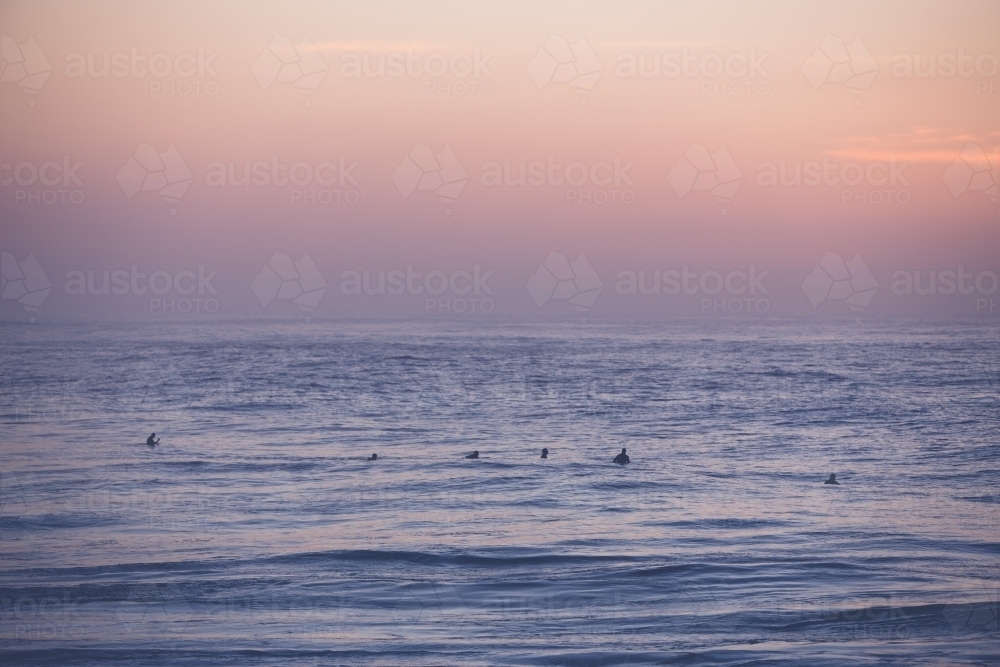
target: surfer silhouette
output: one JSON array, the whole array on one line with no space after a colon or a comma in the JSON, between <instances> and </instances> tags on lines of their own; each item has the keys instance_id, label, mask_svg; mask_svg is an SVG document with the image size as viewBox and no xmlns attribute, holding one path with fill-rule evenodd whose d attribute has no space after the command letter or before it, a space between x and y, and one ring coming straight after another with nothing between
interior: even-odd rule
<instances>
[{"instance_id":1,"label":"surfer silhouette","mask_svg":"<svg viewBox=\"0 0 1000 667\"><path fill-rule=\"evenodd\" d=\"M836 481L836 477L835 473L831 473L829 479L827 479L824 483L824 484L831 485L839 485L839 482Z\"/></svg>"},{"instance_id":2,"label":"surfer silhouette","mask_svg":"<svg viewBox=\"0 0 1000 667\"><path fill-rule=\"evenodd\" d=\"M374 453L366 460L373 461L377 460L377 453Z\"/></svg>"},{"instance_id":3,"label":"surfer silhouette","mask_svg":"<svg viewBox=\"0 0 1000 667\"><path fill-rule=\"evenodd\" d=\"M154 432L147 438L146 443L149 446L154 446L158 444L159 443L159 439L154 439L155 437L155 432Z\"/></svg>"},{"instance_id":4,"label":"surfer silhouette","mask_svg":"<svg viewBox=\"0 0 1000 667\"><path fill-rule=\"evenodd\" d=\"M476 450L472 453L468 455L464 457L467 459L477 459L479 458L479 454L478 450Z\"/></svg>"},{"instance_id":5,"label":"surfer silhouette","mask_svg":"<svg viewBox=\"0 0 1000 667\"><path fill-rule=\"evenodd\" d=\"M629 463L630 459L626 452L626 448L623 447L621 453L616 456L613 460L614 463L623 465Z\"/></svg>"},{"instance_id":6,"label":"surfer silhouette","mask_svg":"<svg viewBox=\"0 0 1000 667\"><path fill-rule=\"evenodd\" d=\"M539 458L545 459L549 458L548 457L548 450L547 448L543 448L541 453L541 457Z\"/></svg>"}]
</instances>

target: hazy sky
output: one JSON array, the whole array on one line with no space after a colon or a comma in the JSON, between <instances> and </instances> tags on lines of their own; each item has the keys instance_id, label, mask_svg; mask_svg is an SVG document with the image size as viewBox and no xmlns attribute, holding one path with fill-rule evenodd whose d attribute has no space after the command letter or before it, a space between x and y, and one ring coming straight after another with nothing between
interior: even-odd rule
<instances>
[{"instance_id":1,"label":"hazy sky","mask_svg":"<svg viewBox=\"0 0 1000 667\"><path fill-rule=\"evenodd\" d=\"M481 296L492 312L550 316L649 314L764 316L788 313L831 315L944 313L986 317L1000 316L1000 222L996 190L1000 130L1000 3L986 2L503 2L487 3L5 2L0 7L4 73L0 101L0 251L9 254L4 279L14 281L30 253L53 286L40 307L6 284L0 314L6 320L111 313L140 317L174 317L181 298L214 298L212 316L333 316L357 313L472 315ZM400 294L360 294L350 272L369 272L369 292L377 292L378 274L408 270L411 282ZM128 271L126 294L100 294L105 272ZM172 289L154 299L143 282L157 270L170 275ZM183 271L199 272L216 276L190 293ZM435 292L438 271L449 285L430 306L423 286ZM685 276L690 279L671 295L666 274ZM628 284L640 274L652 293L644 296ZM748 302L751 265L761 287Z\"/></svg>"}]
</instances>

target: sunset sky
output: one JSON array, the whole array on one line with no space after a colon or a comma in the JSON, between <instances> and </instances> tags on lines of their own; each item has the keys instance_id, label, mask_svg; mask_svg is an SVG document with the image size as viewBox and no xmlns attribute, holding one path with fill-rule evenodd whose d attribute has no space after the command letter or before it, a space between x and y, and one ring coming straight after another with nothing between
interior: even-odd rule
<instances>
[{"instance_id":1,"label":"sunset sky","mask_svg":"<svg viewBox=\"0 0 1000 667\"><path fill-rule=\"evenodd\" d=\"M1000 316L1000 221L996 189L1000 132L1000 3L990 2L705 2L688 5L660 2L286 3L199 2L136 3L6 2L0 8L4 71L0 105L0 250L21 262L32 253L53 287L37 314L39 322L64 316L174 317L147 294L72 294L70 273L129 271L214 272L215 317L390 315L442 315L422 294L345 295L345 272L435 271L489 274L491 313L539 316L688 315L765 316L795 314L842 316L940 314ZM767 305L704 307L705 293L642 297L617 287L623 273L683 271L766 272ZM310 257L328 287L315 306L256 292L250 285L276 253ZM559 294L533 294L526 286L552 252L574 262L582 252L603 288L596 301L581 310ZM829 252L848 262L859 254L879 287L866 305L852 310L842 295L810 293L802 284ZM969 294L907 294L899 274L971 273ZM0 318L26 321L28 311L5 289ZM148 178L147 158L164 164L163 182ZM504 168L515 182L524 162L525 185L503 183ZM439 299L470 298L449 289ZM589 289L578 269L576 292Z\"/></svg>"}]
</instances>

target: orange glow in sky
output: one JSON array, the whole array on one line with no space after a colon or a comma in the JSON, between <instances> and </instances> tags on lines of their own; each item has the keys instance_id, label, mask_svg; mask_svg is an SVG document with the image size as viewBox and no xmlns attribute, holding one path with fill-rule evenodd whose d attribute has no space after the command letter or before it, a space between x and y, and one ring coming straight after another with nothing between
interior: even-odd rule
<instances>
[{"instance_id":1,"label":"orange glow in sky","mask_svg":"<svg viewBox=\"0 0 1000 667\"><path fill-rule=\"evenodd\" d=\"M592 313L674 313L660 301L630 299L615 287L623 272L767 270L769 312L1000 315L1000 297L985 286L963 298L908 300L897 273L1000 272L997 187L1000 104L1000 5L994 2L771 2L490 2L246 3L9 2L0 7L3 56L0 204L0 249L20 261L32 253L54 286L43 313L100 311L104 300L66 291L69 272L131 270L178 272L209 266L226 292L222 311L234 316L268 314L249 285L275 253L310 257L330 289L314 312L424 314L427 302L352 299L343 274L397 270L488 271L497 313L545 313L525 285L552 252L574 261L582 252L604 288ZM861 310L813 302L802 282L829 253L847 261L859 254L880 290ZM12 318L21 312L10 298L0 312ZM678 313L699 314L696 298Z\"/></svg>"}]
</instances>

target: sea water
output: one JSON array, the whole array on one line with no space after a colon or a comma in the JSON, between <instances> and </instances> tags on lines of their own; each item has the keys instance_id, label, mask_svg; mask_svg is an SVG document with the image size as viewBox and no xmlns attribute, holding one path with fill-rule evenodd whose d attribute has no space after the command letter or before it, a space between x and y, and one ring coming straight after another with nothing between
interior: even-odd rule
<instances>
[{"instance_id":1,"label":"sea water","mask_svg":"<svg viewBox=\"0 0 1000 667\"><path fill-rule=\"evenodd\" d=\"M5 664L521 664L532 665L705 664L980 664L998 661L1000 358L997 327L974 321L690 321L666 322L492 322L374 321L1 325L0 337L0 657ZM632 459L625 467L610 463L623 446ZM840 486L822 484L832 471ZM144 444L154 430L160 445Z\"/></svg>"}]
</instances>

